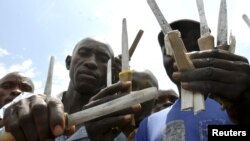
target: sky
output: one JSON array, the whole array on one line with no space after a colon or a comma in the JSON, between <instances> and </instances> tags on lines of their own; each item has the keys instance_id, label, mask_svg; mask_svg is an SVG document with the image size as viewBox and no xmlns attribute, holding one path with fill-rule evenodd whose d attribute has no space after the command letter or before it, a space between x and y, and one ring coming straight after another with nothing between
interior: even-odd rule
<instances>
[{"instance_id":1,"label":"sky","mask_svg":"<svg viewBox=\"0 0 250 141\"><path fill-rule=\"evenodd\" d=\"M50 55L55 57L52 93L53 96L67 89L69 81L68 72L65 66L65 59L67 55L71 55L73 48L78 41L86 37L99 37L103 39L111 45L116 56L121 53L121 43L122 19L126 17L129 43L131 45L137 33L140 29L145 31L131 59L130 63L131 69L142 71L147 69L153 72L158 80L160 89L172 89L178 92L175 86L168 78L162 64L162 58L160 49L157 40L157 36L160 30L160 27L146 1L147 0L39 0L1 0L0 3L0 65L0 78L11 71L18 71L32 78L35 84L35 93L43 93L48 71ZM250 61L250 29L242 18L243 13L250 16L249 0L227 0L228 12L228 28L236 37L236 49L235 53L247 57ZM199 21L198 12L195 0L156 0L166 19L170 23L176 20L185 18ZM204 0L205 13L207 18L208 25L212 31L212 35L216 38L217 34L216 32L217 28L219 8L220 0Z\"/></svg>"}]
</instances>

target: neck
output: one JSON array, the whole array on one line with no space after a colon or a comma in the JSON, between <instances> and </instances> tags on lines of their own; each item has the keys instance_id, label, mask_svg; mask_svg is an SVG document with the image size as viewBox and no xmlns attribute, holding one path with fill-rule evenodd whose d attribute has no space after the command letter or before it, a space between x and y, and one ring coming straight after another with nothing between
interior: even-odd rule
<instances>
[{"instance_id":1,"label":"neck","mask_svg":"<svg viewBox=\"0 0 250 141\"><path fill-rule=\"evenodd\" d=\"M91 95L87 94L80 93L76 91L71 82L70 81L69 86L67 92L64 94L63 101L62 101L64 105L65 112L69 113L69 114L77 112L82 110L83 106L87 104L88 103L90 98L91 98Z\"/></svg>"}]
</instances>

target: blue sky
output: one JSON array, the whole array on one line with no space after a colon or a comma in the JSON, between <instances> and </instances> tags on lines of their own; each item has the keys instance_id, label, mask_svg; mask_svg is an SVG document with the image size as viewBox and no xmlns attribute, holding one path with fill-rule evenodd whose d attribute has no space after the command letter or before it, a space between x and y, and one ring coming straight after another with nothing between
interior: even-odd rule
<instances>
[{"instance_id":1,"label":"blue sky","mask_svg":"<svg viewBox=\"0 0 250 141\"><path fill-rule=\"evenodd\" d=\"M68 83L68 73L64 65L64 60L67 55L70 54L75 44L84 37L93 36L97 36L106 40L113 48L116 55L121 53L121 32L122 18L126 18L128 27L129 43L131 44L140 28L145 31L130 63L132 69L139 70L149 69L155 74L162 89L172 89L176 90L175 86L169 81L165 73L162 65L160 51L157 41L157 34L161 30L156 20L147 4L146 0L39 0L2 0L0 3L0 64L0 77L11 71L20 71L31 77L34 80L37 94L43 92L44 84L46 80L49 61L51 55L55 56L55 62L52 92L55 94L67 89ZM227 0L228 10L228 20L229 28L236 37L236 54L245 56L250 60L250 41L250 28L246 25L242 19L242 14L246 14L250 16L249 4L247 0ZM199 20L195 0L156 0L166 18L170 22L178 19L185 18ZM212 34L216 37L217 24L219 7L219 0L204 0L208 24L212 30Z\"/></svg>"}]
</instances>

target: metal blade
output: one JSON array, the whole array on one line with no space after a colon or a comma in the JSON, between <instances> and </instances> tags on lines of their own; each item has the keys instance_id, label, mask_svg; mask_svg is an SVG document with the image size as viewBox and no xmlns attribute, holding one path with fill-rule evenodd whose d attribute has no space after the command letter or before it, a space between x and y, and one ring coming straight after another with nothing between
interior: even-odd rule
<instances>
[{"instance_id":1,"label":"metal blade","mask_svg":"<svg viewBox=\"0 0 250 141\"><path fill-rule=\"evenodd\" d=\"M53 70L54 64L54 56L51 56L50 61L49 67L48 71L47 78L44 91L44 94L49 95L51 95L52 83Z\"/></svg>"},{"instance_id":2,"label":"metal blade","mask_svg":"<svg viewBox=\"0 0 250 141\"><path fill-rule=\"evenodd\" d=\"M196 0L198 10L199 14L200 22L200 28L201 36L206 36L204 35L210 34L210 32L207 22L206 18L205 13L204 7L203 0Z\"/></svg>"},{"instance_id":3,"label":"metal blade","mask_svg":"<svg viewBox=\"0 0 250 141\"><path fill-rule=\"evenodd\" d=\"M228 29L228 27L227 22L228 24L227 17L227 9L226 0L221 0L219 14L218 22L217 33L217 46L226 45L227 45Z\"/></svg>"},{"instance_id":4,"label":"metal blade","mask_svg":"<svg viewBox=\"0 0 250 141\"><path fill-rule=\"evenodd\" d=\"M112 64L111 66L112 63L110 58L107 65L107 86L110 86L112 83Z\"/></svg>"},{"instance_id":5,"label":"metal blade","mask_svg":"<svg viewBox=\"0 0 250 141\"><path fill-rule=\"evenodd\" d=\"M155 16L165 36L168 32L172 31L172 29L166 20L159 8L156 2L154 1L156 0L147 0L147 2Z\"/></svg>"},{"instance_id":6,"label":"metal blade","mask_svg":"<svg viewBox=\"0 0 250 141\"><path fill-rule=\"evenodd\" d=\"M250 28L250 21L247 15L245 14L243 14L242 17L244 21L245 21L249 28Z\"/></svg>"},{"instance_id":7,"label":"metal blade","mask_svg":"<svg viewBox=\"0 0 250 141\"><path fill-rule=\"evenodd\" d=\"M128 70L130 69L129 64L129 53L128 46L128 42L127 27L126 20L124 17L122 24L122 71L124 70Z\"/></svg>"},{"instance_id":8,"label":"metal blade","mask_svg":"<svg viewBox=\"0 0 250 141\"><path fill-rule=\"evenodd\" d=\"M139 32L137 34L136 39L135 37L134 41L129 49L129 58L130 60L132 56L140 40L142 36L144 31L143 30L139 30Z\"/></svg>"}]
</instances>

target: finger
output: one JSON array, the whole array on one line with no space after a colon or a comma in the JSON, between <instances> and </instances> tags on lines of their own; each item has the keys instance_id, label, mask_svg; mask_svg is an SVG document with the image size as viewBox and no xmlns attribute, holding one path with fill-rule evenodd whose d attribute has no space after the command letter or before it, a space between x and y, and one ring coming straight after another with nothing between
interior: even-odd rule
<instances>
[{"instance_id":1,"label":"finger","mask_svg":"<svg viewBox=\"0 0 250 141\"><path fill-rule=\"evenodd\" d=\"M22 140L26 140L25 136L19 124L18 115L17 117L17 112L18 111L14 110L13 106L8 108L7 108L5 112L3 122L5 127L5 131L8 132L10 132L16 140L17 139Z\"/></svg>"},{"instance_id":2,"label":"finger","mask_svg":"<svg viewBox=\"0 0 250 141\"><path fill-rule=\"evenodd\" d=\"M248 61L245 57L233 54L227 51L219 49L213 49L209 50L206 50L197 52L193 52L187 53L188 55L191 59L202 58L212 58L223 59L233 61L242 61L248 63Z\"/></svg>"},{"instance_id":3,"label":"finger","mask_svg":"<svg viewBox=\"0 0 250 141\"><path fill-rule=\"evenodd\" d=\"M107 88L103 89L96 95L91 98L91 102L93 100L101 99L99 98L105 97L109 95L113 95L117 93L118 92L125 90L126 90L130 87L131 83L132 82L119 82L117 83L116 83L110 86L111 87L105 87Z\"/></svg>"},{"instance_id":4,"label":"finger","mask_svg":"<svg viewBox=\"0 0 250 141\"><path fill-rule=\"evenodd\" d=\"M213 81L196 81L194 82L182 83L182 88L193 91L202 93L206 95L208 94L215 95L221 98L225 98L231 100L236 100L244 90L245 89L239 86L241 85L235 85L224 83L220 83Z\"/></svg>"},{"instance_id":5,"label":"finger","mask_svg":"<svg viewBox=\"0 0 250 141\"><path fill-rule=\"evenodd\" d=\"M219 68L227 70L240 70L244 71L245 70L249 70L249 66L248 63L239 61L233 61L221 59L211 58L204 58L200 59L193 59L192 61L196 69L197 68L210 67Z\"/></svg>"},{"instance_id":6,"label":"finger","mask_svg":"<svg viewBox=\"0 0 250 141\"><path fill-rule=\"evenodd\" d=\"M38 98L33 98L31 102L31 109L34 121L36 125L37 133L38 131L39 138L41 141L50 138L52 134L49 126L48 111L46 101L45 103L44 99Z\"/></svg>"},{"instance_id":7,"label":"finger","mask_svg":"<svg viewBox=\"0 0 250 141\"><path fill-rule=\"evenodd\" d=\"M18 115L17 113L19 120L19 122L20 126L24 133L27 140L28 141L37 141L39 138L37 134L35 123L32 116L30 109L30 103L29 99L25 99L21 101L20 100L20 105L22 105L23 106L19 106L22 108L18 108L18 113L17 111ZM32 98L34 98L33 96Z\"/></svg>"},{"instance_id":8,"label":"finger","mask_svg":"<svg viewBox=\"0 0 250 141\"><path fill-rule=\"evenodd\" d=\"M64 108L62 103L56 99L52 98L53 97L48 97L46 100L48 108L49 114L50 127L52 132L54 136L58 136L63 134L65 127L65 121L64 110L63 110Z\"/></svg>"},{"instance_id":9,"label":"finger","mask_svg":"<svg viewBox=\"0 0 250 141\"><path fill-rule=\"evenodd\" d=\"M244 73L241 73L233 71L228 71L220 69L209 67L205 68L191 70L180 72L174 72L173 74L173 78L182 82L197 81L206 81L211 80L221 82L230 83L234 83L247 84L246 79L244 79L248 76Z\"/></svg>"}]
</instances>

